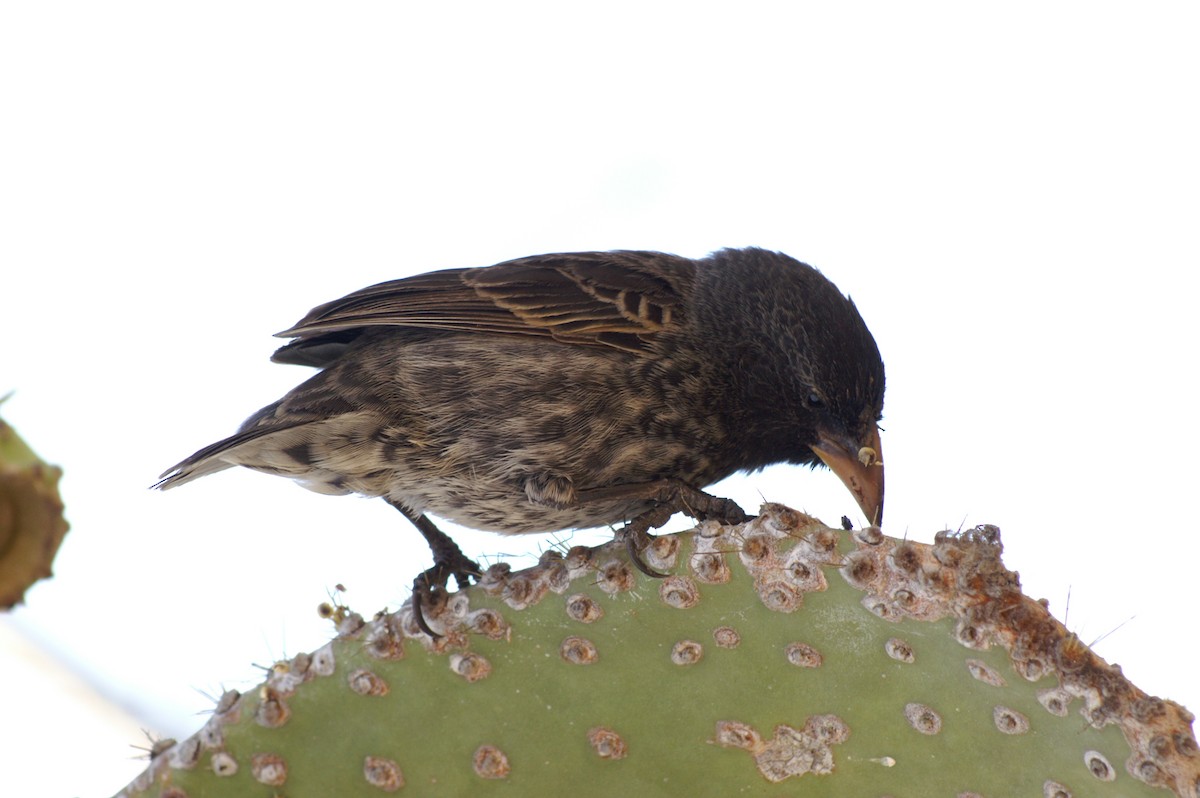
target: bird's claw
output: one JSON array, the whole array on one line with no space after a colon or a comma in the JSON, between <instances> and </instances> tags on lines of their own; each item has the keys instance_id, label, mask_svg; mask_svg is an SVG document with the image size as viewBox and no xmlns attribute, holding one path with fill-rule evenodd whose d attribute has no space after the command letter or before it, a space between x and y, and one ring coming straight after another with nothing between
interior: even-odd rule
<instances>
[{"instance_id":1,"label":"bird's claw","mask_svg":"<svg viewBox=\"0 0 1200 798\"><path fill-rule=\"evenodd\" d=\"M643 574L652 578L667 578L669 574L658 571L645 562L642 554L649 546L653 538L643 529L635 529L632 523L623 530L626 547L632 564Z\"/></svg>"},{"instance_id":2,"label":"bird's claw","mask_svg":"<svg viewBox=\"0 0 1200 798\"><path fill-rule=\"evenodd\" d=\"M459 589L467 587L473 579L480 577L481 571L477 563L468 559L459 552L457 557L453 557L446 561L435 562L434 566L420 574L413 582L412 605L413 619L420 630L436 641L443 636L431 627L425 613L426 608L432 609L442 607L446 601L448 580L453 577Z\"/></svg>"},{"instance_id":3,"label":"bird's claw","mask_svg":"<svg viewBox=\"0 0 1200 798\"><path fill-rule=\"evenodd\" d=\"M670 481L660 487L655 506L639 515L623 528L619 534L624 539L632 564L642 573L652 578L664 578L670 575L653 568L646 563L642 555L653 539L647 530L663 526L674 513L680 510L699 520L715 520L724 524L739 524L750 520L754 517L747 515L737 503L729 499L715 497L682 483Z\"/></svg>"}]
</instances>

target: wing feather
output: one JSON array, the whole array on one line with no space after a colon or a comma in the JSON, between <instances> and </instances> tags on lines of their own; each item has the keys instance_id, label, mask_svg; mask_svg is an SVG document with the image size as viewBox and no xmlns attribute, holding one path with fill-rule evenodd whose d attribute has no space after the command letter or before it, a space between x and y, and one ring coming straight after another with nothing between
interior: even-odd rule
<instances>
[{"instance_id":1,"label":"wing feather","mask_svg":"<svg viewBox=\"0 0 1200 798\"><path fill-rule=\"evenodd\" d=\"M275 353L275 361L327 366L362 331L371 327L400 327L502 335L542 336L576 344L612 347L644 353L653 334L681 323L697 266L693 260L657 252L616 251L557 254L523 258L484 268L443 270L377 284L316 307L297 324L277 336L295 339Z\"/></svg>"}]
</instances>

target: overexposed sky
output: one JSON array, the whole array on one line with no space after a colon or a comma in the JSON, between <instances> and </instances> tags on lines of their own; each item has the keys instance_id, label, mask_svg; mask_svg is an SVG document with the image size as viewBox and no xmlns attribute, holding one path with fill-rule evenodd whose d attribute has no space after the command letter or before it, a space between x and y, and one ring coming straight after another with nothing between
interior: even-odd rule
<instances>
[{"instance_id":1,"label":"overexposed sky","mask_svg":"<svg viewBox=\"0 0 1200 798\"><path fill-rule=\"evenodd\" d=\"M886 532L928 542L939 529L994 522L1030 596L1044 597L1066 623L1144 689L1200 710L1194 665L1197 544L1196 319L1200 166L1200 15L1194 3L607 3L593 8L561 3L400 4L43 2L0 7L0 392L17 391L2 412L41 454L60 465L71 528L51 581L38 586L7 623L78 670L160 735L192 733L223 686L247 688L260 678L252 665L319 646L330 634L314 608L339 581L360 612L398 606L429 557L421 538L384 502L317 496L278 478L232 470L165 494L146 490L164 468L235 429L244 417L303 380L308 370L268 363L273 337L315 305L371 283L437 268L480 265L546 251L648 247L696 257L723 246L763 245L814 264L853 297L880 345L888 370L883 446L888 471ZM45 716L47 703L20 705L27 688L0 676L8 779L52 778L47 794L111 794L140 769L123 738L56 724L53 747L10 722L14 712ZM855 505L830 472L777 468L717 487L752 510L764 495L834 522ZM459 541L472 556L533 554L553 540L463 533ZM67 750L111 767L57 769L36 758ZM77 704L65 694L50 714L69 719Z\"/></svg>"}]
</instances>

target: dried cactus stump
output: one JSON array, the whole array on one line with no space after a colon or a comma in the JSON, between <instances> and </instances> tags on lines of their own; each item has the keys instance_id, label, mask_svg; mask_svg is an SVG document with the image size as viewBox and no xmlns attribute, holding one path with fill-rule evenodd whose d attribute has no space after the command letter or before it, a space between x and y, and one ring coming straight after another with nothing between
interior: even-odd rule
<instances>
[{"instance_id":1,"label":"dried cactus stump","mask_svg":"<svg viewBox=\"0 0 1200 798\"><path fill-rule=\"evenodd\" d=\"M0 609L10 609L23 601L26 590L38 580L52 576L52 562L68 529L63 513L64 507L57 488L62 470L42 461L17 434L13 428L0 419Z\"/></svg>"},{"instance_id":2,"label":"dried cactus stump","mask_svg":"<svg viewBox=\"0 0 1200 798\"><path fill-rule=\"evenodd\" d=\"M455 594L428 621L443 636L435 641L418 630L408 606L366 622L346 607L325 607L338 625L338 637L318 651L276 665L268 681L251 694L228 694L201 732L160 754L122 796L319 796L425 795L638 796L1088 796L1199 795L1200 758L1186 709L1144 694L1079 642L1038 602L1022 596L1016 575L1001 564L999 533L993 526L938 536L933 545L891 540L875 528L843 533L780 505L765 505L759 518L735 527L706 522L690 532L657 538L643 555L648 565L671 575L656 580L637 573L620 545L547 553L537 567L517 573L496 565L473 587Z\"/></svg>"}]
</instances>

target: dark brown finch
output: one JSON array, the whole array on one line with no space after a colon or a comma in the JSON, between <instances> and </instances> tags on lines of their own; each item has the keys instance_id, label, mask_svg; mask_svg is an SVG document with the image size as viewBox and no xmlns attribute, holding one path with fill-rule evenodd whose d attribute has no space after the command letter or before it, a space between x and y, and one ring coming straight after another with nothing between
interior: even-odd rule
<instances>
[{"instance_id":1,"label":"dark brown finch","mask_svg":"<svg viewBox=\"0 0 1200 798\"><path fill-rule=\"evenodd\" d=\"M418 587L441 587L452 573L461 583L477 568L427 519L426 512L474 528L507 533L541 532L632 522L630 540L643 545L646 531L679 510L728 521L746 518L734 504L703 494L700 489L735 472L782 462L829 466L845 482L870 523L881 521L884 481L878 430L884 395L884 367L874 340L852 302L816 270L780 253L725 249L699 261L656 252L619 251L540 255L482 268L444 270L371 286L316 308L280 337L294 339L273 354L276 362L315 366L322 371L248 419L237 434L205 448L163 473L163 489L236 465L296 479L318 493L381 496L415 522L434 548L435 566L419 578Z\"/></svg>"}]
</instances>

